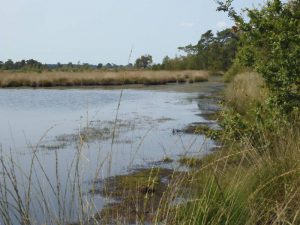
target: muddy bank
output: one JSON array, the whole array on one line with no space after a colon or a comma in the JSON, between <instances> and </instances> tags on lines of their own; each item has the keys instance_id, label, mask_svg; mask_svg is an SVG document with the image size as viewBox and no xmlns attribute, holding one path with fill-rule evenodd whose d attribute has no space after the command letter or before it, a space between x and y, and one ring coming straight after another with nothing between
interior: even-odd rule
<instances>
[{"instance_id":1,"label":"muddy bank","mask_svg":"<svg viewBox=\"0 0 300 225\"><path fill-rule=\"evenodd\" d=\"M163 197L166 193L169 185L173 176L180 176L181 174L172 170L159 168L155 168L151 169L142 169L124 176L118 176L104 180L100 193L105 196L115 199L117 202L109 204L96 215L95 218L102 223L107 224L113 224L118 221L122 221L126 224L132 224L136 223L137 219L142 222L154 222L156 218L158 209L165 203Z\"/></svg>"},{"instance_id":2,"label":"muddy bank","mask_svg":"<svg viewBox=\"0 0 300 225\"><path fill-rule=\"evenodd\" d=\"M165 217L163 208L178 201L180 201L171 195L174 191L178 194L178 190L173 189L177 182L188 181L188 173L158 167L156 168L148 168L133 170L129 174L116 176L112 177L93 183L93 189L90 190L89 194L94 195L99 194L108 198L113 199L111 203L107 204L104 208L84 223L90 225L99 224L142 224L152 224L163 221L164 217ZM76 225L80 223L72 223L72 225ZM180 191L184 191L182 188Z\"/></svg>"}]
</instances>

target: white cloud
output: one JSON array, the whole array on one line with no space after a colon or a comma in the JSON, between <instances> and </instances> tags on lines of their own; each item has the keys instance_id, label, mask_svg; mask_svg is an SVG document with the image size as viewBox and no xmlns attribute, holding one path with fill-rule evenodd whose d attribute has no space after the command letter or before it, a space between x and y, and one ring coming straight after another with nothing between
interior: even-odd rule
<instances>
[{"instance_id":1,"label":"white cloud","mask_svg":"<svg viewBox=\"0 0 300 225\"><path fill-rule=\"evenodd\" d=\"M225 21L221 21L217 23L217 28L220 29L224 29L228 27L227 23Z\"/></svg>"},{"instance_id":2,"label":"white cloud","mask_svg":"<svg viewBox=\"0 0 300 225\"><path fill-rule=\"evenodd\" d=\"M194 25L194 23L192 22L181 22L179 25L183 27L193 27Z\"/></svg>"}]
</instances>

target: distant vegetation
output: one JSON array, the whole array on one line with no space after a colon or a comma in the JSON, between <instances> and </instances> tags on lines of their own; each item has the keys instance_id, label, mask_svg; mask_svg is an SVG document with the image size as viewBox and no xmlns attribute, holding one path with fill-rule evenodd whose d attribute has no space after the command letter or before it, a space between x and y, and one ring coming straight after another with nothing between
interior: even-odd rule
<instances>
[{"instance_id":1,"label":"distant vegetation","mask_svg":"<svg viewBox=\"0 0 300 225\"><path fill-rule=\"evenodd\" d=\"M44 65L41 63L37 61L32 59L28 60L23 60L15 62L14 62L10 59L7 60L7 61L3 63L4 62L0 61L0 69L3 70L41 70L46 68L46 65Z\"/></svg>"},{"instance_id":2,"label":"distant vegetation","mask_svg":"<svg viewBox=\"0 0 300 225\"><path fill-rule=\"evenodd\" d=\"M129 63L128 65L117 65L112 63L93 65L86 63L82 63L78 62L77 64L70 63L66 64L56 63L58 64L43 64L33 59L14 62L10 59L5 62L0 62L0 70L23 71L36 71L40 72L45 71L59 71L78 72L92 70L130 70L134 69L161 70L199 70L222 71L226 71L231 67L237 51L237 45L240 35L231 29L225 29L225 30L218 32L215 36L211 30L209 30L203 34L197 44L193 45L191 44L184 47L177 48L185 54L179 57L171 58L167 56L163 59L162 63L154 64L152 55L147 54L143 55L136 59L134 64Z\"/></svg>"},{"instance_id":3,"label":"distant vegetation","mask_svg":"<svg viewBox=\"0 0 300 225\"><path fill-rule=\"evenodd\" d=\"M99 63L98 65L94 65L86 63L82 63L78 62L77 64L74 64L70 62L66 64L63 64L59 62L56 64L44 64L33 59L17 61L15 62L10 59L9 59L5 62L0 61L0 70L5 71L13 71L18 72L34 71L38 72L49 71L60 71L75 72L79 72L91 70L113 70L132 69L134 68L133 64L129 63L129 64L125 66L123 65L117 65L113 63L108 63L104 65L105 64Z\"/></svg>"},{"instance_id":4,"label":"distant vegetation","mask_svg":"<svg viewBox=\"0 0 300 225\"><path fill-rule=\"evenodd\" d=\"M215 36L212 31L213 30L209 30L203 34L197 44L193 45L191 44L187 46L178 48L186 54L185 56L176 57L172 59L167 56L164 58L162 64L153 66L154 69L177 70L187 70L185 69L194 70L225 71L229 69L232 64L236 54L239 37L238 33L231 29L225 29L225 30L218 32Z\"/></svg>"},{"instance_id":5,"label":"distant vegetation","mask_svg":"<svg viewBox=\"0 0 300 225\"><path fill-rule=\"evenodd\" d=\"M150 68L153 62L152 56L150 55L144 55L140 57L141 58L136 59L135 66L137 68L144 68L142 69Z\"/></svg>"},{"instance_id":6,"label":"distant vegetation","mask_svg":"<svg viewBox=\"0 0 300 225\"><path fill-rule=\"evenodd\" d=\"M94 86L117 85L139 84L150 85L161 85L169 83L190 83L208 81L208 72L204 71L153 71L149 70L141 71L110 71L102 70L104 71L93 70L91 71L83 71L79 73L55 71L39 73L29 72L31 73L20 72L16 73L8 72L4 72L0 73L0 87L4 88L11 87L31 87L35 88L38 87L83 86Z\"/></svg>"}]
</instances>

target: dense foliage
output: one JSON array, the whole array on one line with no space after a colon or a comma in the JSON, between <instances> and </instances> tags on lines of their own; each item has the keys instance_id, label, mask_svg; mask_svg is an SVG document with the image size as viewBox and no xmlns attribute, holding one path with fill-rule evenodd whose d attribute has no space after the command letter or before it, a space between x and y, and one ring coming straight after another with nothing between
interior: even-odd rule
<instances>
[{"instance_id":1,"label":"dense foliage","mask_svg":"<svg viewBox=\"0 0 300 225\"><path fill-rule=\"evenodd\" d=\"M66 64L63 64L59 62L56 64L44 64L34 59L17 61L15 62L10 59L9 59L5 62L0 61L0 70L15 71L38 71L38 72L55 70L69 72L86 71L96 69L110 70L129 69L133 68L133 64L129 63L128 65L119 65L112 63L108 63L104 65L105 64L99 63L98 65L94 65L86 63L82 63L78 62L77 64L74 64L70 62Z\"/></svg>"},{"instance_id":2,"label":"dense foliage","mask_svg":"<svg viewBox=\"0 0 300 225\"><path fill-rule=\"evenodd\" d=\"M146 69L147 68L151 66L153 62L152 56L148 54L147 55L143 55L137 59L136 59L135 63L135 67L140 68Z\"/></svg>"},{"instance_id":3,"label":"dense foliage","mask_svg":"<svg viewBox=\"0 0 300 225\"><path fill-rule=\"evenodd\" d=\"M225 30L218 32L215 36L211 29L203 34L197 44L193 45L191 44L187 46L178 48L182 51L187 55L172 59L168 57L165 57L160 68L170 70L180 70L191 69L219 71L224 71L229 69L235 57L237 49L238 37L231 29L225 29Z\"/></svg>"},{"instance_id":4,"label":"dense foliage","mask_svg":"<svg viewBox=\"0 0 300 225\"><path fill-rule=\"evenodd\" d=\"M219 10L228 11L230 17L234 19L239 30L240 40L241 45L237 55L237 61L243 66L252 68L261 74L265 80L268 87L272 93L272 102L283 109L286 112L290 112L295 108L299 107L300 103L300 25L300 1L294 0L283 3L279 0L268 1L261 9L246 9L249 20L245 21L242 17L237 14L231 6L231 0L224 3L220 2Z\"/></svg>"},{"instance_id":5,"label":"dense foliage","mask_svg":"<svg viewBox=\"0 0 300 225\"><path fill-rule=\"evenodd\" d=\"M34 69L41 69L45 68L46 65L44 65L41 63L37 61L32 59L28 60L23 60L15 62L14 62L10 59L7 60L7 61L3 63L4 62L0 61L0 69L5 70L17 70Z\"/></svg>"}]
</instances>

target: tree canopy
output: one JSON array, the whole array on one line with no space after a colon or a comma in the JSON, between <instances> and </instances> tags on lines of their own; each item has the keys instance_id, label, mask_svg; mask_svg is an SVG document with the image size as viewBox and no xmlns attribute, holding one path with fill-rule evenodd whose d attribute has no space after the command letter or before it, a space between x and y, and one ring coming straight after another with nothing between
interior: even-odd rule
<instances>
[{"instance_id":1,"label":"tree canopy","mask_svg":"<svg viewBox=\"0 0 300 225\"><path fill-rule=\"evenodd\" d=\"M236 54L238 41L238 36L230 29L226 29L215 34L210 30L201 35L200 39L197 44L193 45L192 44L182 47L177 48L186 54L185 56L182 56L171 59L169 57L165 57L162 63L162 69L173 69L177 70L192 69L204 69L216 71L223 71L227 70L231 66Z\"/></svg>"},{"instance_id":2,"label":"tree canopy","mask_svg":"<svg viewBox=\"0 0 300 225\"><path fill-rule=\"evenodd\" d=\"M250 20L245 20L237 14L231 5L232 0L224 2L219 2L220 6L218 10L224 11L228 12L229 16L235 21L239 31L240 38L240 45L237 56L237 62L246 67L249 67L259 72L265 80L268 87L273 95L272 101L283 108L285 111L289 111L300 106L300 28L300 1L296 0L291 0L285 3L279 0L270 0L260 9L245 9Z\"/></svg>"},{"instance_id":3,"label":"tree canopy","mask_svg":"<svg viewBox=\"0 0 300 225\"><path fill-rule=\"evenodd\" d=\"M3 63L2 61L0 64L0 69L7 70L13 70L30 69L41 69L45 66L43 64L35 60L31 59L27 60L23 60L15 62L14 62L10 59L7 60L7 61Z\"/></svg>"},{"instance_id":4,"label":"tree canopy","mask_svg":"<svg viewBox=\"0 0 300 225\"><path fill-rule=\"evenodd\" d=\"M151 55L142 55L142 56L137 59L136 59L135 63L135 67L139 68L143 68L145 69L149 67L153 63L153 59Z\"/></svg>"}]
</instances>

